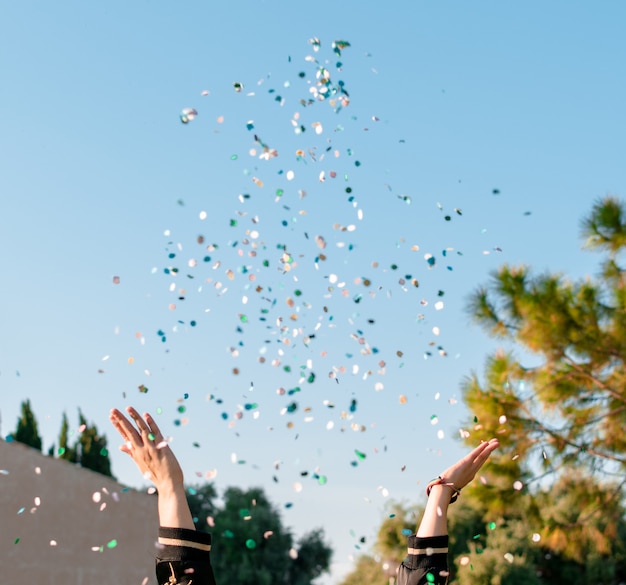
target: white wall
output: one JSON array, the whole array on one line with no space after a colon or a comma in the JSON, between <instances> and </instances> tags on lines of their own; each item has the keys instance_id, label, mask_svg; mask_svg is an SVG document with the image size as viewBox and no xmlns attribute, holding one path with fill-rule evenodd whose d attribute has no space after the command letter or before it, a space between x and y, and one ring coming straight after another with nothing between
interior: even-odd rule
<instances>
[{"instance_id":1,"label":"white wall","mask_svg":"<svg viewBox=\"0 0 626 585\"><path fill-rule=\"evenodd\" d=\"M123 486L109 478L61 460L50 458L27 446L14 442L0 441L0 582L45 585L127 585L155 584L154 557L158 526L156 497L132 491L122 492ZM92 495L100 492L100 502L94 502ZM118 542L114 548L106 547L113 539ZM93 552L91 547L103 547L103 552ZM34 502L37 497L41 500L39 506ZM50 546L53 539L57 546Z\"/></svg>"}]
</instances>

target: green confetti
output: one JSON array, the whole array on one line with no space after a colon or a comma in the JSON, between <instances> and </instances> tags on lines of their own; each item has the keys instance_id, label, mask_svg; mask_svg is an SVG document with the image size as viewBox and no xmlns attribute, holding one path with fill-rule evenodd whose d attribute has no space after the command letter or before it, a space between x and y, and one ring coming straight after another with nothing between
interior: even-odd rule
<instances>
[{"instance_id":1,"label":"green confetti","mask_svg":"<svg viewBox=\"0 0 626 585\"><path fill-rule=\"evenodd\" d=\"M18 537L14 540L14 544L18 544L20 540L20 538Z\"/></svg>"},{"instance_id":2,"label":"green confetti","mask_svg":"<svg viewBox=\"0 0 626 585\"><path fill-rule=\"evenodd\" d=\"M252 549L256 548L256 543L253 539L250 539L246 540L246 546L248 549Z\"/></svg>"},{"instance_id":3,"label":"green confetti","mask_svg":"<svg viewBox=\"0 0 626 585\"><path fill-rule=\"evenodd\" d=\"M110 541L106 544L107 548L112 549L116 547L117 545L117 541L118 540L114 539Z\"/></svg>"},{"instance_id":4,"label":"green confetti","mask_svg":"<svg viewBox=\"0 0 626 585\"><path fill-rule=\"evenodd\" d=\"M355 453L357 456L359 460L363 460L366 458L366 454L355 449Z\"/></svg>"}]
</instances>

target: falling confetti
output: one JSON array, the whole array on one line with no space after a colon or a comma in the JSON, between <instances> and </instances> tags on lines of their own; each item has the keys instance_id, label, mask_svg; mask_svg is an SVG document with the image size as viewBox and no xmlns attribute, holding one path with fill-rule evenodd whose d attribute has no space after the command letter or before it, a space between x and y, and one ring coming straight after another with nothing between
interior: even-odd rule
<instances>
[{"instance_id":1,"label":"falling confetti","mask_svg":"<svg viewBox=\"0 0 626 585\"><path fill-rule=\"evenodd\" d=\"M191 121L194 120L198 113L194 108L185 108L181 111L180 115L180 119L183 124L187 124Z\"/></svg>"}]
</instances>

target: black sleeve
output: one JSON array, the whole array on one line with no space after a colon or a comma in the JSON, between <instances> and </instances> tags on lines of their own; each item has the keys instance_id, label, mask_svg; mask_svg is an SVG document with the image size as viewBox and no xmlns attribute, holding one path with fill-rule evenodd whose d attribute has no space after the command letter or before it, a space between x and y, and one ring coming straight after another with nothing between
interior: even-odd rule
<instances>
[{"instance_id":1,"label":"black sleeve","mask_svg":"<svg viewBox=\"0 0 626 585\"><path fill-rule=\"evenodd\" d=\"M158 543L159 550L156 560L156 574L159 585L215 585L215 580L210 560L211 538L210 534L189 529L160 527Z\"/></svg>"},{"instance_id":2,"label":"black sleeve","mask_svg":"<svg viewBox=\"0 0 626 585\"><path fill-rule=\"evenodd\" d=\"M448 564L447 560L448 550L448 536L441 536L421 538L414 535L408 537L408 555L399 568L398 574L397 585L446 585L448 578Z\"/></svg>"}]
</instances>

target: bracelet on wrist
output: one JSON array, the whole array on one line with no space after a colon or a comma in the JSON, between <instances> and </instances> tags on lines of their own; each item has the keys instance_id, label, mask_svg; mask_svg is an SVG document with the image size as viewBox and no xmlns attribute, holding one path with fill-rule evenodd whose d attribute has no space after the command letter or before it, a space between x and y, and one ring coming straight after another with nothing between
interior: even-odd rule
<instances>
[{"instance_id":1,"label":"bracelet on wrist","mask_svg":"<svg viewBox=\"0 0 626 585\"><path fill-rule=\"evenodd\" d=\"M429 498L433 486L440 485L452 488L453 493L450 500L450 503L454 503L458 498L461 492L461 489L455 487L454 483L447 481L444 477L438 476L437 478L430 481L426 488L426 494Z\"/></svg>"}]
</instances>

